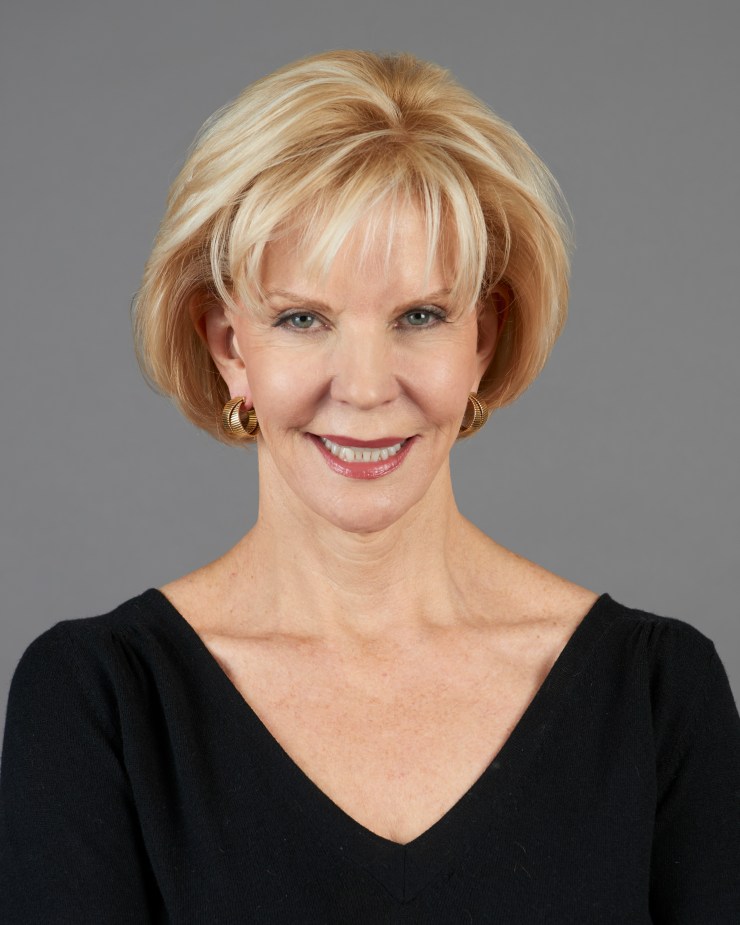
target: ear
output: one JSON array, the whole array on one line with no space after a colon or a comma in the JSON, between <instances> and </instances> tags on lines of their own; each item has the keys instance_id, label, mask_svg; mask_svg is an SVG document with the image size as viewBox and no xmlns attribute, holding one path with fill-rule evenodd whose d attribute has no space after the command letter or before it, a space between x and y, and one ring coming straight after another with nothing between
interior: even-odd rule
<instances>
[{"instance_id":1,"label":"ear","mask_svg":"<svg viewBox=\"0 0 740 925\"><path fill-rule=\"evenodd\" d=\"M489 298L480 308L478 318L478 342L477 353L479 378L483 377L494 356L501 332L507 320L513 298L513 294L508 286L502 284L496 288Z\"/></svg>"},{"instance_id":2,"label":"ear","mask_svg":"<svg viewBox=\"0 0 740 925\"><path fill-rule=\"evenodd\" d=\"M243 396L249 401L250 394L245 365L236 336L231 315L221 303L216 301L204 301L202 297L192 297L189 306L190 317L197 334L206 346L221 376L227 384L232 397Z\"/></svg>"}]
</instances>

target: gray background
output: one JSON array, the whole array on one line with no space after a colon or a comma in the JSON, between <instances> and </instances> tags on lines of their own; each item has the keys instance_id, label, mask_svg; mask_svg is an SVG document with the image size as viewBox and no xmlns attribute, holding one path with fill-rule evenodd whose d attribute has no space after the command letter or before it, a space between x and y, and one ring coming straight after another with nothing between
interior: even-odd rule
<instances>
[{"instance_id":1,"label":"gray background","mask_svg":"<svg viewBox=\"0 0 740 925\"><path fill-rule=\"evenodd\" d=\"M131 344L128 308L163 210L165 194L201 121L254 79L296 58L333 47L408 50L442 64L520 130L558 176L575 217L576 237L570 321L541 377L518 403L494 416L484 432L454 450L454 473L461 509L496 540L561 575L631 606L688 620L714 639L738 697L740 682L738 427L738 243L738 53L740 5L728 2L451 2L447 0L272 0L268 3L76 0L16 3L2 12L0 48L2 163L0 395L1 487L0 721L13 669L29 641L59 620L97 614L219 556L247 530L256 515L257 457L221 446L189 425L140 379Z\"/></svg>"}]
</instances>

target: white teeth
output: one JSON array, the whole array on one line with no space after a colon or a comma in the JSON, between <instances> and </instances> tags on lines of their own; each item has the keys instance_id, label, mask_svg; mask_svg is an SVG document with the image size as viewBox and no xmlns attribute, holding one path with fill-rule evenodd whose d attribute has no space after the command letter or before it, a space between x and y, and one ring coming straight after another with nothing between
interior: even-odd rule
<instances>
[{"instance_id":1,"label":"white teeth","mask_svg":"<svg viewBox=\"0 0 740 925\"><path fill-rule=\"evenodd\" d=\"M325 438L321 437L321 441L333 455L346 462L377 462L381 460L386 460L398 453L406 441L405 440L389 447L377 448L372 448L343 446L335 443Z\"/></svg>"}]
</instances>

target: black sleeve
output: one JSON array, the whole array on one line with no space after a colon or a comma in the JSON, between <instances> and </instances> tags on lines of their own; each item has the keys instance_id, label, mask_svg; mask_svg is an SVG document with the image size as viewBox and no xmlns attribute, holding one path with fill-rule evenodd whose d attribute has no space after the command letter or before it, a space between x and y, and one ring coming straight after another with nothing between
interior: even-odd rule
<instances>
[{"instance_id":1,"label":"black sleeve","mask_svg":"<svg viewBox=\"0 0 740 925\"><path fill-rule=\"evenodd\" d=\"M25 650L13 676L9 694L0 771L0 921L5 925L142 925L164 921L162 903L148 860L121 751L114 698L94 685L102 672L87 660L62 622L41 635Z\"/></svg>"},{"instance_id":2,"label":"black sleeve","mask_svg":"<svg viewBox=\"0 0 740 925\"><path fill-rule=\"evenodd\" d=\"M671 757L659 771L659 787L651 870L651 914L655 925L738 925L740 921L740 718L723 665L713 646L700 686L689 703L683 704L687 723L673 744Z\"/></svg>"}]
</instances>

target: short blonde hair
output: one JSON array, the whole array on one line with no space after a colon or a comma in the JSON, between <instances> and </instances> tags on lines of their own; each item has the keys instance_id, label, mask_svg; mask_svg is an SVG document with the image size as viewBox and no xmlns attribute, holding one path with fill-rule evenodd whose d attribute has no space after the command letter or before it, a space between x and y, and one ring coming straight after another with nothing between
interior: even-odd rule
<instances>
[{"instance_id":1,"label":"short blonde hair","mask_svg":"<svg viewBox=\"0 0 740 925\"><path fill-rule=\"evenodd\" d=\"M239 442L220 429L221 408L231 396L190 316L193 303L205 310L215 299L232 308L261 299L259 268L266 244L289 229L302 229L313 259L326 269L349 232L379 204L411 198L423 208L428 231L430 261L443 239L454 239L457 272L452 296L492 312L496 287L506 288L511 305L492 361L478 391L493 410L513 402L540 373L566 320L570 240L567 208L554 177L517 132L459 84L443 68L406 54L383 55L352 50L327 52L295 62L254 83L205 123L168 195L167 207L131 311L137 357L149 384L172 399L188 419L225 443Z\"/></svg>"}]
</instances>

